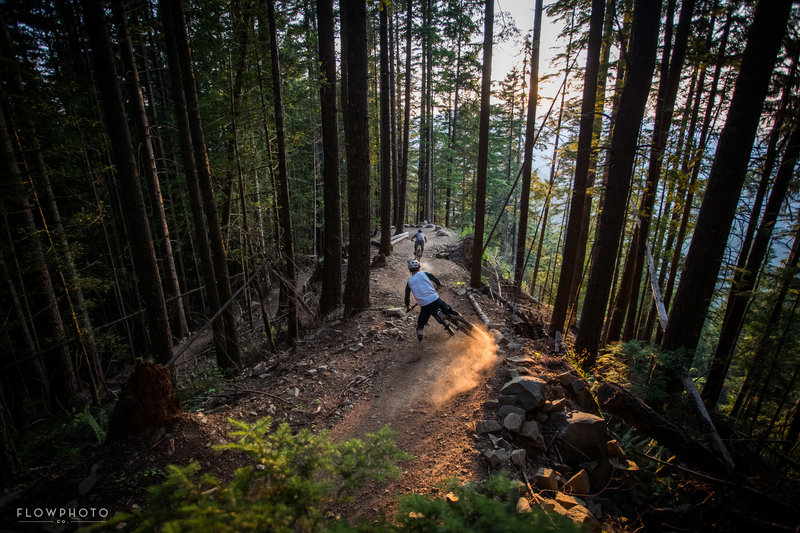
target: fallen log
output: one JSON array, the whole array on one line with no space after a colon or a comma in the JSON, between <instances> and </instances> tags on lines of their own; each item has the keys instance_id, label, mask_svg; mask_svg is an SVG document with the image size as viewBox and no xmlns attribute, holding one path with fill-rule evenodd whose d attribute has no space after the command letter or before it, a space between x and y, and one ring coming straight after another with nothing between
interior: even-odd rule
<instances>
[{"instance_id":1,"label":"fallen log","mask_svg":"<svg viewBox=\"0 0 800 533\"><path fill-rule=\"evenodd\" d=\"M598 397L601 401L603 409L619 417L642 433L648 435L672 451L683 460L698 466L703 469L727 475L733 470L727 462L695 439L686 431L661 415L645 404L642 400L620 386L612 383L603 383L598 390Z\"/></svg>"},{"instance_id":2,"label":"fallen log","mask_svg":"<svg viewBox=\"0 0 800 533\"><path fill-rule=\"evenodd\" d=\"M391 236L390 243L392 246L398 242L404 239L408 239L408 232L404 232L399 234ZM380 242L379 238L371 240L371 244L376 246L380 246Z\"/></svg>"},{"instance_id":3,"label":"fallen log","mask_svg":"<svg viewBox=\"0 0 800 533\"><path fill-rule=\"evenodd\" d=\"M502 296L496 293L492 294L511 311L516 316L522 320L525 326L527 332L529 332L528 337L536 339L540 338L544 336L544 325L539 321L537 321L531 312L526 310L521 310ZM491 288L489 288L490 294L493 292Z\"/></svg>"},{"instance_id":4,"label":"fallen log","mask_svg":"<svg viewBox=\"0 0 800 533\"><path fill-rule=\"evenodd\" d=\"M479 304L473 294L468 292L467 296L475 311L478 316L484 323L488 328L490 325L490 320L484 312Z\"/></svg>"}]
</instances>

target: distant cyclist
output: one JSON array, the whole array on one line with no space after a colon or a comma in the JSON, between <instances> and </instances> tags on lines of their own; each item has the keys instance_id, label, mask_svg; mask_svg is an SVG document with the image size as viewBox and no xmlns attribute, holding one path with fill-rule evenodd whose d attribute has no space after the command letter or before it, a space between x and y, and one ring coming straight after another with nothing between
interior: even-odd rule
<instances>
[{"instance_id":1,"label":"distant cyclist","mask_svg":"<svg viewBox=\"0 0 800 533\"><path fill-rule=\"evenodd\" d=\"M423 232L424 231L420 228L417 233L413 236L411 238L414 242L415 257L418 259L422 257L424 250L425 243L427 242L427 238Z\"/></svg>"},{"instance_id":2,"label":"distant cyclist","mask_svg":"<svg viewBox=\"0 0 800 533\"><path fill-rule=\"evenodd\" d=\"M410 301L410 296L412 292L416 301L421 307L421 311L418 320L416 329L418 341L421 341L423 337L423 330L428 320L438 307L445 314L460 316L460 314L452 309L446 302L439 298L438 290L441 286L440 281L432 274L428 272L422 272L420 263L416 260L410 260L407 265L411 274L408 280L405 290L405 304L407 312L411 310Z\"/></svg>"}]
</instances>

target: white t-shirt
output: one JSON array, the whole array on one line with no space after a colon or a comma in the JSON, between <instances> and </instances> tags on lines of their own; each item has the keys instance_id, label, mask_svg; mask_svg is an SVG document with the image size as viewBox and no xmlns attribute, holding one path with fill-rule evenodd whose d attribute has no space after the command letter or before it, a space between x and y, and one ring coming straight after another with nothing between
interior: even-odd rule
<instances>
[{"instance_id":1,"label":"white t-shirt","mask_svg":"<svg viewBox=\"0 0 800 533\"><path fill-rule=\"evenodd\" d=\"M424 306L436 301L439 297L434 285L425 272L420 271L411 276L408 281L408 284L416 300L420 306Z\"/></svg>"}]
</instances>

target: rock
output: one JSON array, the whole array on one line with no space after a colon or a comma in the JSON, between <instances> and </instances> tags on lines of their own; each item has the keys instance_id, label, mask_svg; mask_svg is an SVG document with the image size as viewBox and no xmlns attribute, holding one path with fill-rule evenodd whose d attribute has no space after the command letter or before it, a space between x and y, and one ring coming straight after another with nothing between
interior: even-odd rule
<instances>
[{"instance_id":1,"label":"rock","mask_svg":"<svg viewBox=\"0 0 800 533\"><path fill-rule=\"evenodd\" d=\"M572 417L567 419L567 425L560 433L560 440L567 445L559 447L565 461L569 463L577 463L588 460L600 460L605 459L607 438L606 421L602 418L592 414L578 411L572 414Z\"/></svg>"},{"instance_id":2,"label":"rock","mask_svg":"<svg viewBox=\"0 0 800 533\"><path fill-rule=\"evenodd\" d=\"M456 291L456 293L457 295L462 296L466 295L467 291L465 288L461 288Z\"/></svg>"},{"instance_id":3,"label":"rock","mask_svg":"<svg viewBox=\"0 0 800 533\"><path fill-rule=\"evenodd\" d=\"M627 457L625 452L617 440L615 439L607 441L607 451L609 456L622 459L626 459Z\"/></svg>"},{"instance_id":4,"label":"rock","mask_svg":"<svg viewBox=\"0 0 800 533\"><path fill-rule=\"evenodd\" d=\"M536 486L543 490L558 490L557 473L552 468L540 467L535 475L535 482Z\"/></svg>"},{"instance_id":5,"label":"rock","mask_svg":"<svg viewBox=\"0 0 800 533\"><path fill-rule=\"evenodd\" d=\"M502 394L498 396L497 401L502 405L514 405L516 402L517 397L514 395L504 395Z\"/></svg>"},{"instance_id":6,"label":"rock","mask_svg":"<svg viewBox=\"0 0 800 533\"><path fill-rule=\"evenodd\" d=\"M577 505L567 510L566 516L573 520L576 523L584 526L588 526L593 531L600 531L600 525L598 521L587 508L581 505Z\"/></svg>"},{"instance_id":7,"label":"rock","mask_svg":"<svg viewBox=\"0 0 800 533\"><path fill-rule=\"evenodd\" d=\"M498 331L494 330L490 330L489 332L494 338L495 342L499 345L501 345L501 344L504 339L504 337L502 333Z\"/></svg>"},{"instance_id":8,"label":"rock","mask_svg":"<svg viewBox=\"0 0 800 533\"><path fill-rule=\"evenodd\" d=\"M514 342L509 342L505 347L506 351L514 352L522 350L522 346L520 343Z\"/></svg>"},{"instance_id":9,"label":"rock","mask_svg":"<svg viewBox=\"0 0 800 533\"><path fill-rule=\"evenodd\" d=\"M494 420L479 420L476 429L477 433L493 433L501 431L502 427L500 423Z\"/></svg>"},{"instance_id":10,"label":"rock","mask_svg":"<svg viewBox=\"0 0 800 533\"><path fill-rule=\"evenodd\" d=\"M572 393L573 398L581 410L597 415L600 415L600 410L596 400L589 389L588 385L583 379L576 379L567 386L567 390Z\"/></svg>"},{"instance_id":11,"label":"rock","mask_svg":"<svg viewBox=\"0 0 800 533\"><path fill-rule=\"evenodd\" d=\"M562 349L563 337L562 333L560 331L556 331L554 337L554 352L556 353L560 353Z\"/></svg>"},{"instance_id":12,"label":"rock","mask_svg":"<svg viewBox=\"0 0 800 533\"><path fill-rule=\"evenodd\" d=\"M500 395L512 395L516 396L517 403L527 411L539 408L545 403L544 390L546 382L538 378L525 376L515 378L504 385L500 391Z\"/></svg>"},{"instance_id":13,"label":"rock","mask_svg":"<svg viewBox=\"0 0 800 533\"><path fill-rule=\"evenodd\" d=\"M511 452L510 457L512 463L520 467L524 467L526 458L526 454L525 450L521 449L516 449Z\"/></svg>"},{"instance_id":14,"label":"rock","mask_svg":"<svg viewBox=\"0 0 800 533\"><path fill-rule=\"evenodd\" d=\"M556 500L544 498L541 504L544 508L550 511L566 516L567 510L560 504Z\"/></svg>"},{"instance_id":15,"label":"rock","mask_svg":"<svg viewBox=\"0 0 800 533\"><path fill-rule=\"evenodd\" d=\"M564 485L562 489L564 492L569 494L586 495L590 494L591 489L589 473L582 469L568 480Z\"/></svg>"},{"instance_id":16,"label":"rock","mask_svg":"<svg viewBox=\"0 0 800 533\"><path fill-rule=\"evenodd\" d=\"M508 461L509 457L509 453L503 449L498 450L488 450L483 452L483 454L487 459L491 467L496 467Z\"/></svg>"},{"instance_id":17,"label":"rock","mask_svg":"<svg viewBox=\"0 0 800 533\"><path fill-rule=\"evenodd\" d=\"M556 376L556 380L564 387L568 386L569 384L577 378L571 371L567 371Z\"/></svg>"},{"instance_id":18,"label":"rock","mask_svg":"<svg viewBox=\"0 0 800 533\"><path fill-rule=\"evenodd\" d=\"M406 311L401 308L388 308L384 310L384 314L388 317L393 318L402 318L406 316Z\"/></svg>"},{"instance_id":19,"label":"rock","mask_svg":"<svg viewBox=\"0 0 800 533\"><path fill-rule=\"evenodd\" d=\"M533 512L532 511L530 504L526 498L520 497L516 505L516 511L521 514Z\"/></svg>"},{"instance_id":20,"label":"rock","mask_svg":"<svg viewBox=\"0 0 800 533\"><path fill-rule=\"evenodd\" d=\"M514 432L518 432L522 425L524 420L522 416L517 413L509 413L504 419L503 426L510 431Z\"/></svg>"},{"instance_id":21,"label":"rock","mask_svg":"<svg viewBox=\"0 0 800 533\"><path fill-rule=\"evenodd\" d=\"M527 421L529 422L524 422L519 431L519 435L528 441L533 446L544 451L546 450L545 442L540 430L539 423L535 421Z\"/></svg>"},{"instance_id":22,"label":"rock","mask_svg":"<svg viewBox=\"0 0 800 533\"><path fill-rule=\"evenodd\" d=\"M299 389L296 387L292 387L294 388L290 388L286 391L289 396L295 397L299 397L300 393Z\"/></svg>"},{"instance_id":23,"label":"rock","mask_svg":"<svg viewBox=\"0 0 800 533\"><path fill-rule=\"evenodd\" d=\"M547 413L543 412L539 411L541 412L537 412L534 416L534 419L540 423L544 423L547 422L548 418L549 418Z\"/></svg>"},{"instance_id":24,"label":"rock","mask_svg":"<svg viewBox=\"0 0 800 533\"><path fill-rule=\"evenodd\" d=\"M511 413L516 413L523 417L524 417L526 413L524 409L513 405L501 405L498 411L498 415L506 417L505 416Z\"/></svg>"},{"instance_id":25,"label":"rock","mask_svg":"<svg viewBox=\"0 0 800 533\"><path fill-rule=\"evenodd\" d=\"M582 503L575 498L562 492L557 492L555 496L555 500L565 508L569 509L577 505L582 505Z\"/></svg>"}]
</instances>

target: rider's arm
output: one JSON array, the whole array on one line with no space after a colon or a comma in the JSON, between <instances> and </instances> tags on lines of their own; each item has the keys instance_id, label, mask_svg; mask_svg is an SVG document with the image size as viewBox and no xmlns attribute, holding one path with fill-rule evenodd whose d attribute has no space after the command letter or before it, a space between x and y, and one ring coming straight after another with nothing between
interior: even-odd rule
<instances>
[{"instance_id":1,"label":"rider's arm","mask_svg":"<svg viewBox=\"0 0 800 533\"><path fill-rule=\"evenodd\" d=\"M409 308L410 304L410 297L411 291L410 287L407 282L407 284L405 290L405 305L407 309Z\"/></svg>"},{"instance_id":2,"label":"rider's arm","mask_svg":"<svg viewBox=\"0 0 800 533\"><path fill-rule=\"evenodd\" d=\"M433 274L429 272L425 272L425 273L428 277L435 285L437 289L437 290L441 287L441 283Z\"/></svg>"}]
</instances>

